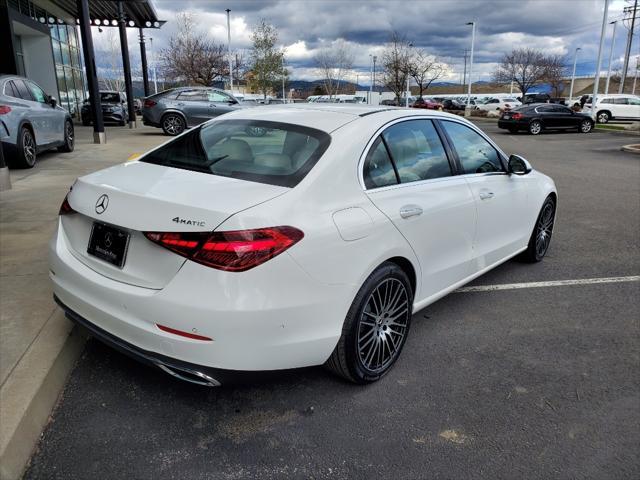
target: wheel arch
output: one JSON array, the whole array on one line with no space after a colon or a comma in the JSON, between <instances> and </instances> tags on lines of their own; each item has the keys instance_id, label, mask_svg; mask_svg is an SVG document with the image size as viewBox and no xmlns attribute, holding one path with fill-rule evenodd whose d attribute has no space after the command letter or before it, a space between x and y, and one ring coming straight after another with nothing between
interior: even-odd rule
<instances>
[{"instance_id":1,"label":"wheel arch","mask_svg":"<svg viewBox=\"0 0 640 480\"><path fill-rule=\"evenodd\" d=\"M405 257L401 256L397 256L389 258L385 262L390 262L395 264L404 271L404 273L408 276L415 300L416 293L417 283L417 275L416 270L410 260ZM376 269L380 267L378 266Z\"/></svg>"},{"instance_id":2,"label":"wheel arch","mask_svg":"<svg viewBox=\"0 0 640 480\"><path fill-rule=\"evenodd\" d=\"M31 132L37 147L37 138L33 127L30 121L25 119L24 119L22 120L21 120L18 126L17 132L20 132L23 128L27 128Z\"/></svg>"},{"instance_id":3,"label":"wheel arch","mask_svg":"<svg viewBox=\"0 0 640 480\"><path fill-rule=\"evenodd\" d=\"M185 122L185 125L187 125L186 115L181 111L176 109L166 109L162 114L160 118L160 123L162 123L165 117L170 114L176 114L182 117L182 118Z\"/></svg>"}]
</instances>

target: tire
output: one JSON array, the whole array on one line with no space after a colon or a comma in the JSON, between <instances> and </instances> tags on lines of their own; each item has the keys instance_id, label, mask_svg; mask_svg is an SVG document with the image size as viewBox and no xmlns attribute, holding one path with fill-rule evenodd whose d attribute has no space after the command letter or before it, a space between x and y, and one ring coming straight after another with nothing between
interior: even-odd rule
<instances>
[{"instance_id":1,"label":"tire","mask_svg":"<svg viewBox=\"0 0 640 480\"><path fill-rule=\"evenodd\" d=\"M348 312L343 325L342 334L332 354L326 363L327 368L336 374L354 383L363 384L377 381L389 371L395 363L401 352L409 332L411 319L413 299L413 291L407 274L395 263L385 262L370 275L358 292Z\"/></svg>"},{"instance_id":2,"label":"tire","mask_svg":"<svg viewBox=\"0 0 640 480\"><path fill-rule=\"evenodd\" d=\"M73 124L71 120L65 120L65 128L64 143L62 146L58 147L58 151L68 153L74 151L75 137Z\"/></svg>"},{"instance_id":3,"label":"tire","mask_svg":"<svg viewBox=\"0 0 640 480\"><path fill-rule=\"evenodd\" d=\"M10 162L11 166L17 168L31 168L36 164L37 148L35 138L31 130L27 127L22 127L18 135L18 141L16 147L16 155L14 160Z\"/></svg>"},{"instance_id":4,"label":"tire","mask_svg":"<svg viewBox=\"0 0 640 480\"><path fill-rule=\"evenodd\" d=\"M533 120L529 125L528 129L530 134L535 135L537 135L541 133L542 129L542 125L540 121L538 120Z\"/></svg>"},{"instance_id":5,"label":"tire","mask_svg":"<svg viewBox=\"0 0 640 480\"><path fill-rule=\"evenodd\" d=\"M174 113L168 113L163 116L161 122L161 126L163 131L166 135L175 136L180 134L184 131L186 127L186 123L184 119L180 114Z\"/></svg>"},{"instance_id":6,"label":"tire","mask_svg":"<svg viewBox=\"0 0 640 480\"><path fill-rule=\"evenodd\" d=\"M596 116L598 124L599 123L604 123L604 124L608 123L611 117L611 116L610 112L606 111L599 111Z\"/></svg>"},{"instance_id":7,"label":"tire","mask_svg":"<svg viewBox=\"0 0 640 480\"><path fill-rule=\"evenodd\" d=\"M593 128L593 124L590 120L586 119L582 120L578 128L579 132L584 133L589 133L591 132Z\"/></svg>"},{"instance_id":8,"label":"tire","mask_svg":"<svg viewBox=\"0 0 640 480\"><path fill-rule=\"evenodd\" d=\"M508 131L512 134L516 134L518 131L518 129L513 127L509 127L511 128L508 128Z\"/></svg>"},{"instance_id":9,"label":"tire","mask_svg":"<svg viewBox=\"0 0 640 480\"><path fill-rule=\"evenodd\" d=\"M526 262L531 263L539 262L543 259L547 252L550 244L555 220L556 204L553 196L549 196L545 201L539 213L526 250L520 255L520 259Z\"/></svg>"}]
</instances>

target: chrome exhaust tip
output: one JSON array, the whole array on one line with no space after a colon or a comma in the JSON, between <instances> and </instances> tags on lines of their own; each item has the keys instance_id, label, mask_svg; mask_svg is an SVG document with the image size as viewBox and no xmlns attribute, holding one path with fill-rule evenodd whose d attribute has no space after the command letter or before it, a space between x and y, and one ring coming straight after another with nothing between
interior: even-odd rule
<instances>
[{"instance_id":1,"label":"chrome exhaust tip","mask_svg":"<svg viewBox=\"0 0 640 480\"><path fill-rule=\"evenodd\" d=\"M161 370L181 380L207 387L215 387L222 386L220 382L205 373L199 371L171 366L158 362L156 364Z\"/></svg>"}]
</instances>

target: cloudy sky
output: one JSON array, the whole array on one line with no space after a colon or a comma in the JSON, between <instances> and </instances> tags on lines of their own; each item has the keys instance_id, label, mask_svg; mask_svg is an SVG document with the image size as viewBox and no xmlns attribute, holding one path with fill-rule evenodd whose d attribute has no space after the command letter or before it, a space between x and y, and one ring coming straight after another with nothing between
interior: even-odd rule
<instances>
[{"instance_id":1,"label":"cloudy sky","mask_svg":"<svg viewBox=\"0 0 640 480\"><path fill-rule=\"evenodd\" d=\"M196 14L200 33L226 45L227 37L226 8L231 8L231 40L233 49L247 49L251 47L250 35L252 27L262 18L273 24L279 31L279 43L285 48L288 68L293 71L292 78L309 80L318 78L313 63L314 52L321 47L341 39L351 45L356 62L350 79L364 85L369 84L370 54L380 55L391 31L401 32L416 46L438 56L451 67L448 81L460 82L463 65L463 51L471 46L471 27L465 24L474 20L477 24L473 81L489 80L496 63L505 51L520 47L532 47L548 53L566 55L571 63L575 47L582 47L578 57L577 75L594 74L603 12L604 0L276 0L153 0L159 17L168 21L161 30L148 32L153 38L153 49L157 50L166 46L169 38L175 33L175 17L178 12L188 11ZM618 21L613 63L615 68L622 64L628 30ZM625 0L610 0L609 21L621 20ZM602 70L606 72L612 29L609 25L603 55ZM636 35L631 55L640 54L640 35ZM132 43L131 53L134 58L138 54ZM132 31L130 42L137 42Z\"/></svg>"}]
</instances>

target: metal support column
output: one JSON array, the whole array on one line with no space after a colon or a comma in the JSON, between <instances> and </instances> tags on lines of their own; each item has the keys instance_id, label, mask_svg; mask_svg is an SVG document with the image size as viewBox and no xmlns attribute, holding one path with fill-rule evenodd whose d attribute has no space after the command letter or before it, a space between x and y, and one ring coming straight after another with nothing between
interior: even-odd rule
<instances>
[{"instance_id":1,"label":"metal support column","mask_svg":"<svg viewBox=\"0 0 640 480\"><path fill-rule=\"evenodd\" d=\"M87 84L89 93L91 113L93 119L94 143L102 144L107 142L104 127L95 60L91 29L91 24L89 16L88 0L77 0L77 6L79 17L79 23L85 64Z\"/></svg>"},{"instance_id":2,"label":"metal support column","mask_svg":"<svg viewBox=\"0 0 640 480\"><path fill-rule=\"evenodd\" d=\"M146 53L146 49L144 37L144 32L142 26L139 29L139 39L141 56L142 72L143 78L144 96L147 97L150 95L149 84L148 71Z\"/></svg>"},{"instance_id":3,"label":"metal support column","mask_svg":"<svg viewBox=\"0 0 640 480\"><path fill-rule=\"evenodd\" d=\"M129 128L136 128L136 118L133 95L131 73L128 49L128 45L126 31L126 22L122 0L118 0L118 15L119 33L123 64L123 69L128 108L129 124Z\"/></svg>"}]
</instances>

